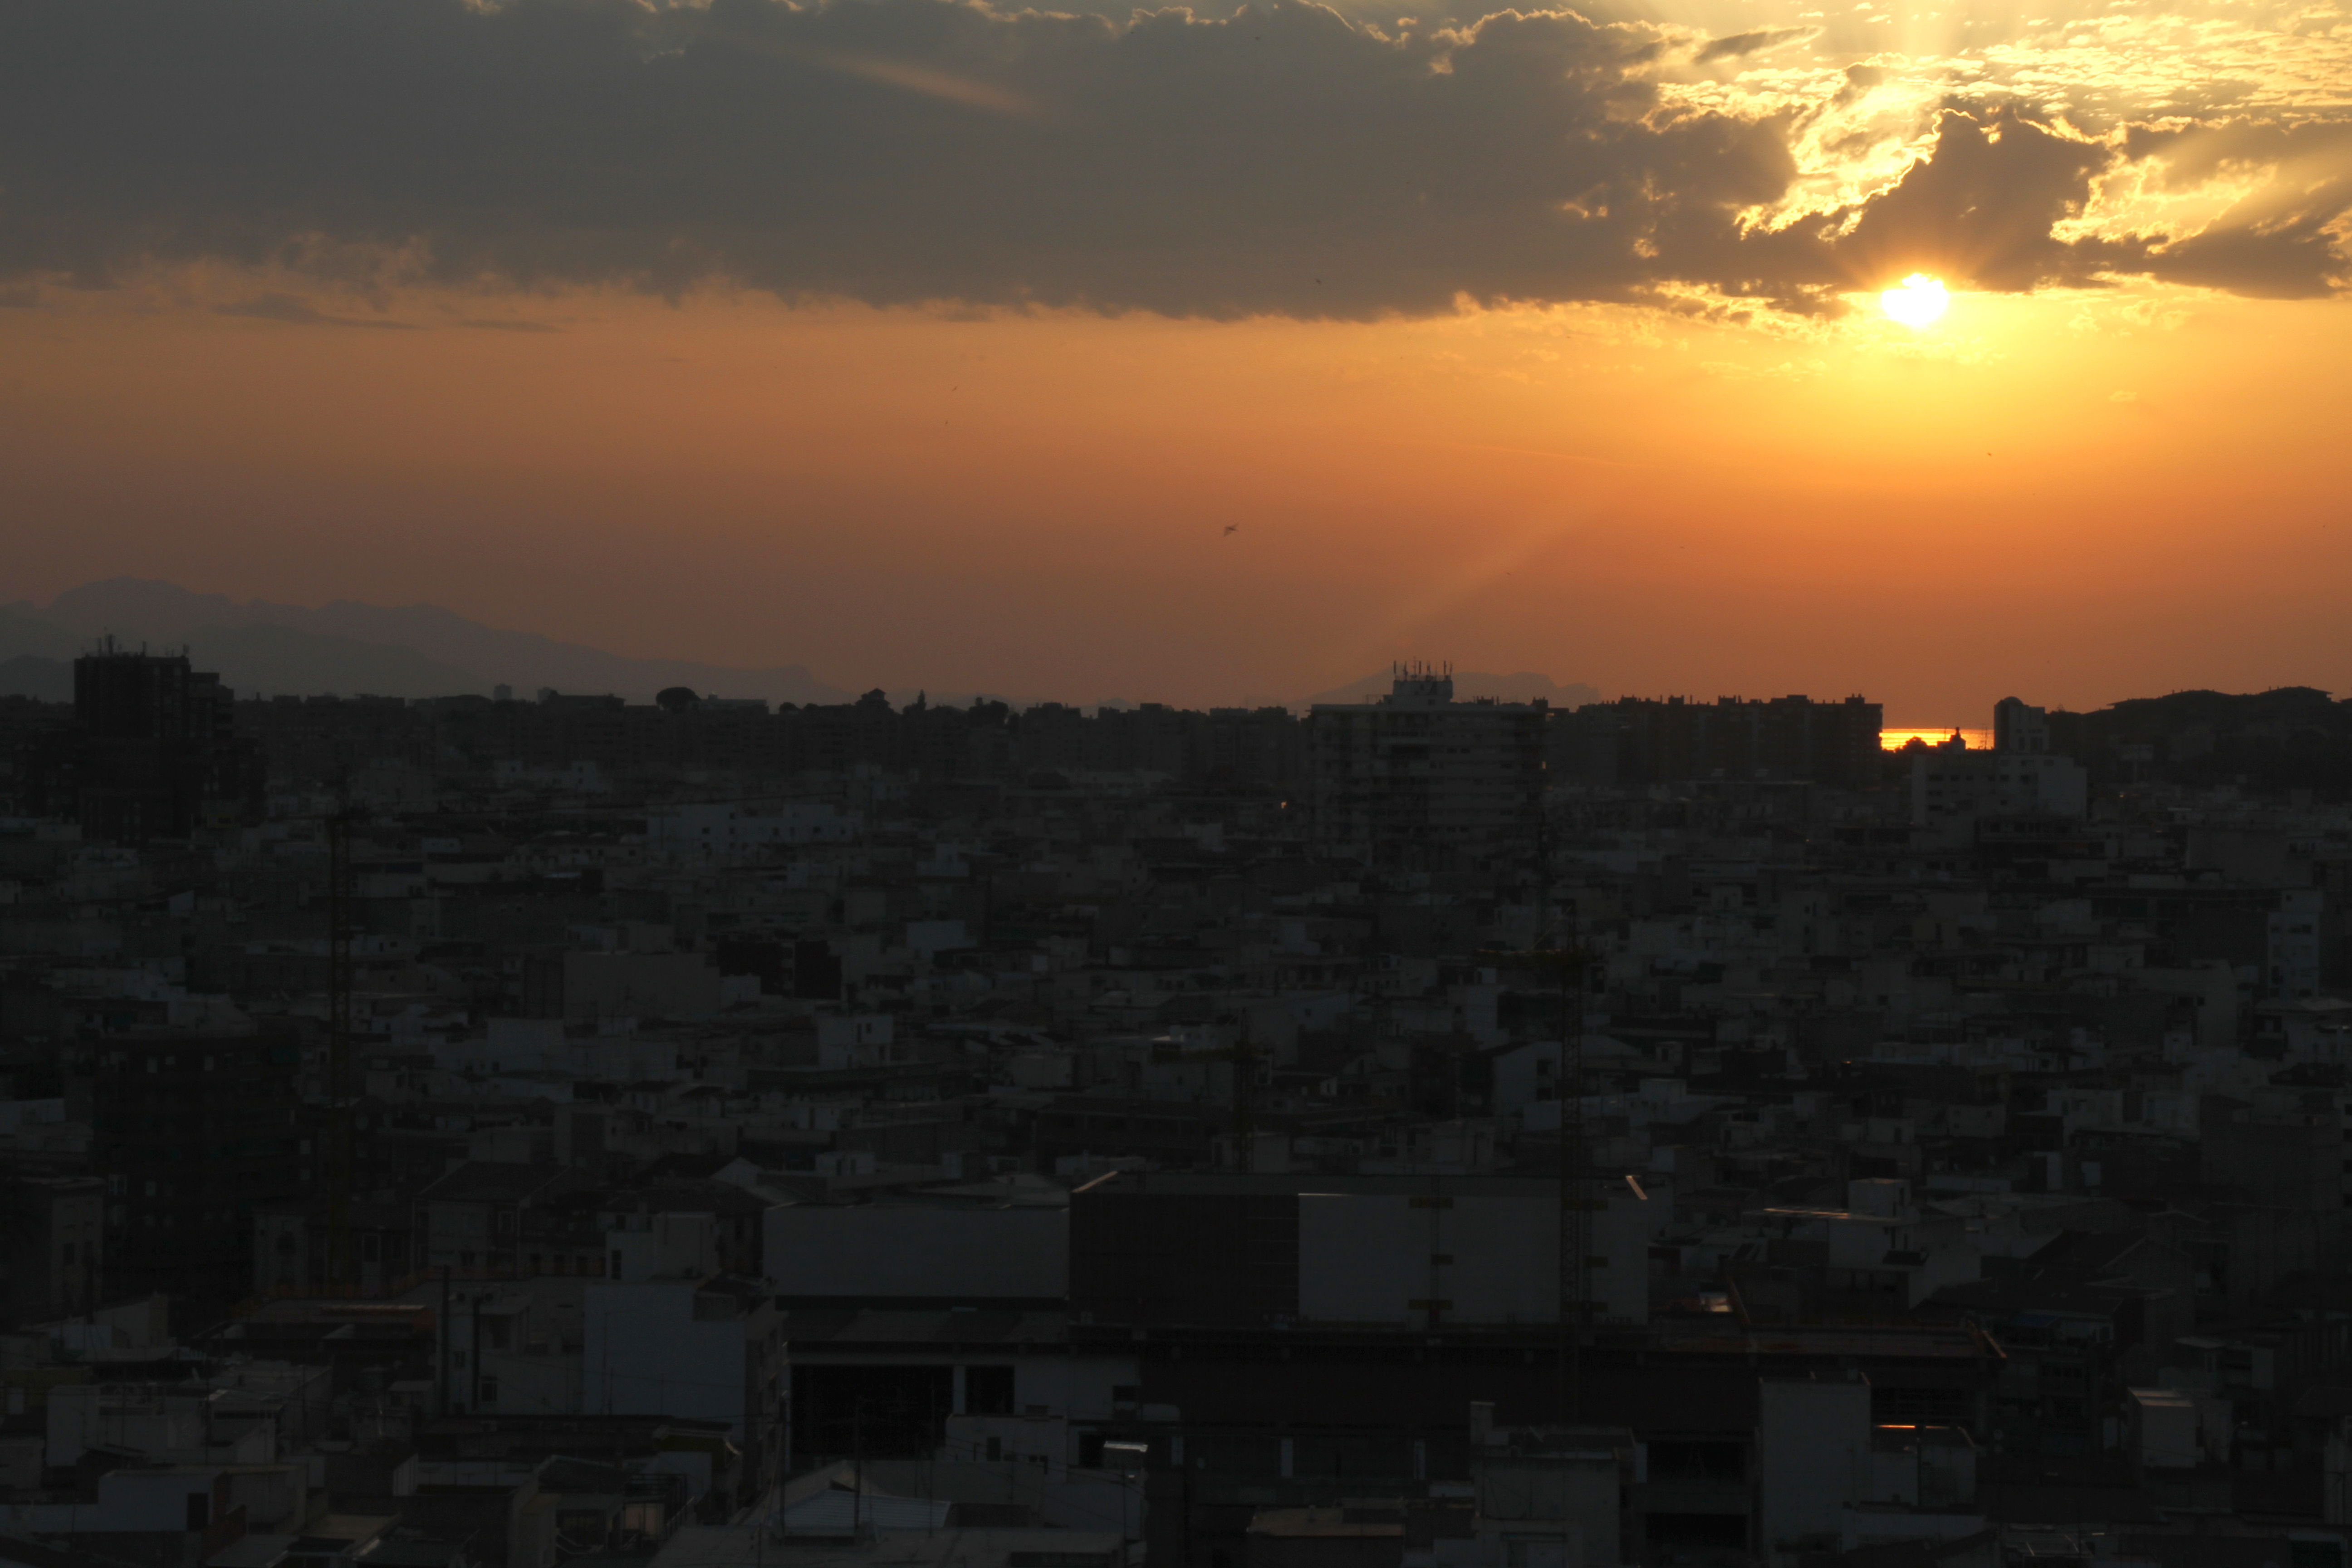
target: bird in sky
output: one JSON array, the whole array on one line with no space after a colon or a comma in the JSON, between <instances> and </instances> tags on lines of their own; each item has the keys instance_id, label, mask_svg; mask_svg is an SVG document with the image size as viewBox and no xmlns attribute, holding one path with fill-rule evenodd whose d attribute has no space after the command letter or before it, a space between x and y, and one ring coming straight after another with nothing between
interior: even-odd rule
<instances>
[{"instance_id":1,"label":"bird in sky","mask_svg":"<svg viewBox=\"0 0 2352 1568\"><path fill-rule=\"evenodd\" d=\"M1239 525L1226 525L1223 529L1223 536L1230 536L1237 532Z\"/></svg>"}]
</instances>

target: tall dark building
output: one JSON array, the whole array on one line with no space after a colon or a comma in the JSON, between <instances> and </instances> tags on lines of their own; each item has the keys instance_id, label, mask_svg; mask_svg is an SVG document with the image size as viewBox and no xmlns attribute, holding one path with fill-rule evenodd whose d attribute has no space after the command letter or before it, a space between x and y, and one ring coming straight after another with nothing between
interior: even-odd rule
<instances>
[{"instance_id":1,"label":"tall dark building","mask_svg":"<svg viewBox=\"0 0 2352 1568\"><path fill-rule=\"evenodd\" d=\"M117 649L111 642L76 661L74 723L39 743L26 768L27 807L34 815L71 817L89 838L123 844L184 837L201 826L236 818L260 805L264 777L257 748L235 734L233 695L214 673L194 671L184 654L162 655Z\"/></svg>"},{"instance_id":2,"label":"tall dark building","mask_svg":"<svg viewBox=\"0 0 2352 1568\"><path fill-rule=\"evenodd\" d=\"M1369 860L1392 861L1438 854L1528 853L1541 824L1545 705L1454 700L1454 679L1447 670L1412 667L1396 669L1391 695L1374 703L1316 705L1309 719L1311 821L1317 841L1326 851Z\"/></svg>"},{"instance_id":3,"label":"tall dark building","mask_svg":"<svg viewBox=\"0 0 2352 1568\"><path fill-rule=\"evenodd\" d=\"M89 1176L11 1174L0 1181L0 1321L16 1325L50 1321L89 1310L97 1304L103 1265L104 1183Z\"/></svg>"},{"instance_id":4,"label":"tall dark building","mask_svg":"<svg viewBox=\"0 0 2352 1568\"><path fill-rule=\"evenodd\" d=\"M106 1181L105 1293L112 1298L160 1292L201 1310L224 1308L250 1292L256 1206L301 1195L311 1180L296 1093L299 1043L290 1035L155 1031L102 1037L73 1047L67 1070L68 1114L91 1123L90 1170Z\"/></svg>"},{"instance_id":5,"label":"tall dark building","mask_svg":"<svg viewBox=\"0 0 2352 1568\"><path fill-rule=\"evenodd\" d=\"M1581 783L1624 786L1706 779L1809 782L1847 788L1866 788L1877 780L1883 709L1857 695L1837 702L1816 702L1802 695L1766 700L1723 698L1711 703L1629 697L1556 715L1550 738L1554 771Z\"/></svg>"}]
</instances>

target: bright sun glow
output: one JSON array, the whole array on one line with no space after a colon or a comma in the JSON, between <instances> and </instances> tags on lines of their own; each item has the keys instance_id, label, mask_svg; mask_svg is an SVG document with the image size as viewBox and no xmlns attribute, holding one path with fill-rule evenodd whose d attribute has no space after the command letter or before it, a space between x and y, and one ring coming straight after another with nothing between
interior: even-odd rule
<instances>
[{"instance_id":1,"label":"bright sun glow","mask_svg":"<svg viewBox=\"0 0 2352 1568\"><path fill-rule=\"evenodd\" d=\"M1949 303L1949 298L1943 281L1928 275L1914 273L1900 284L1883 292L1882 302L1886 313L1891 319L1912 328L1925 328L1943 316Z\"/></svg>"},{"instance_id":2,"label":"bright sun glow","mask_svg":"<svg viewBox=\"0 0 2352 1568\"><path fill-rule=\"evenodd\" d=\"M1952 727L1931 728L1881 728L1881 746L1885 751L1898 751L1915 739L1931 747L1942 746L1956 737L1970 751L1990 751L1993 744L1993 732L1990 729Z\"/></svg>"}]
</instances>

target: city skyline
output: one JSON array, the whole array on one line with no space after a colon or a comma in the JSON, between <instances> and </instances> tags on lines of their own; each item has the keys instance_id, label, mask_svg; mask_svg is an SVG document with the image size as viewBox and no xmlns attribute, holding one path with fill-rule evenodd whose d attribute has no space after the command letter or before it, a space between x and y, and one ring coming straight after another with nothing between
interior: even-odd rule
<instances>
[{"instance_id":1,"label":"city skyline","mask_svg":"<svg viewBox=\"0 0 2352 1568\"><path fill-rule=\"evenodd\" d=\"M923 697L936 703L1008 702L1017 709L1052 702L1086 709L1159 703L1180 708L1281 706L1301 711L1316 703L1355 701L1383 689L1392 671L1424 660L1408 656L1316 693L1246 691L1237 697L1195 696L1192 701L1113 693L1082 697L1071 689L1024 692L923 681L894 688L865 687L853 673L834 685L803 664L742 668L663 657L636 658L515 628L482 626L428 603L390 607L351 599L310 607L191 592L167 582L121 578L80 584L44 605L0 602L0 691L56 700L69 696L68 662L109 637L161 651L189 649L242 695L389 696L411 700L488 693L494 686L525 698L548 690L649 701L660 689L691 682L698 696L793 703L846 703L865 690L880 690L896 705ZM1657 685L1618 691L1522 668L1507 672L1461 671L1461 694L1516 702L1542 698L1559 708L1629 697L1707 701L1723 695L1756 700L1797 694L1732 681L1677 692ZM1992 731L1982 721L1997 698L1964 713L1928 720L1904 710L1884 729L1889 751L1916 738L1934 744L1957 736L1974 748L1989 747ZM2063 711L2095 711L2118 702L2217 688L2189 684L2163 691L2121 691L2107 701L2047 704ZM2312 689L2307 682L2288 681L2262 690ZM1878 693L1867 681L1851 680L1845 687Z\"/></svg>"},{"instance_id":2,"label":"city skyline","mask_svg":"<svg viewBox=\"0 0 2352 1568\"><path fill-rule=\"evenodd\" d=\"M2352 148L2341 9L2256 0L2193 16L2156 1L1831 15L1768 0L1399 18L1354 5L1054 16L912 0L602 9L584 1L328 11L246 0L1 5L0 469L15 529L6 597L37 599L129 570L241 598L418 604L628 654L744 667L824 662L843 683L1126 697L1193 703L1320 690L1412 656L1630 690L1880 690L1905 722L1959 723L2010 691L2074 708L2183 688L2352 687L2335 608L2352 586L2343 235Z\"/></svg>"},{"instance_id":3,"label":"city skyline","mask_svg":"<svg viewBox=\"0 0 2352 1568\"><path fill-rule=\"evenodd\" d=\"M0 1568L2352 1568L2352 0L0 0Z\"/></svg>"},{"instance_id":4,"label":"city skyline","mask_svg":"<svg viewBox=\"0 0 2352 1568\"><path fill-rule=\"evenodd\" d=\"M252 701L186 655L100 640L71 661L71 700L0 700L0 1309L22 1389L0 1559L19 1568L121 1568L130 1555L257 1568L381 1560L407 1568L1541 1568L1540 1545L1574 1568L2036 1568L2060 1526L2125 1536L2121 1563L2346 1568L2352 1287L2352 708L2314 690L2180 694L2081 715L2003 699L1987 748L1886 742L1870 700L1468 701L1442 660L1307 711L765 702L567 694Z\"/></svg>"}]
</instances>

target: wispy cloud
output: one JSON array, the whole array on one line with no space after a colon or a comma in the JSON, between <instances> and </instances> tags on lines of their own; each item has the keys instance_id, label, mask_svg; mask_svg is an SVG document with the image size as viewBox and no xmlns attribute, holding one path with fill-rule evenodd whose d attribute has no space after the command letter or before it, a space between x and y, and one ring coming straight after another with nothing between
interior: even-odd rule
<instances>
[{"instance_id":1,"label":"wispy cloud","mask_svg":"<svg viewBox=\"0 0 2352 1568\"><path fill-rule=\"evenodd\" d=\"M322 311L300 297L284 293L270 293L245 300L214 307L214 313L225 316L247 318L296 325L404 331L419 330L416 324L397 320L333 314Z\"/></svg>"},{"instance_id":2,"label":"wispy cloud","mask_svg":"<svg viewBox=\"0 0 2352 1568\"><path fill-rule=\"evenodd\" d=\"M1700 64L1738 58L1777 48L1784 45L1817 37L1823 29L1817 26L1757 29L1711 40L1697 50L1694 58Z\"/></svg>"},{"instance_id":3,"label":"wispy cloud","mask_svg":"<svg viewBox=\"0 0 2352 1568\"><path fill-rule=\"evenodd\" d=\"M1045 119L1045 108L1029 98L982 79L887 57L814 50L807 58L814 63L842 74L975 110L1032 120Z\"/></svg>"}]
</instances>

